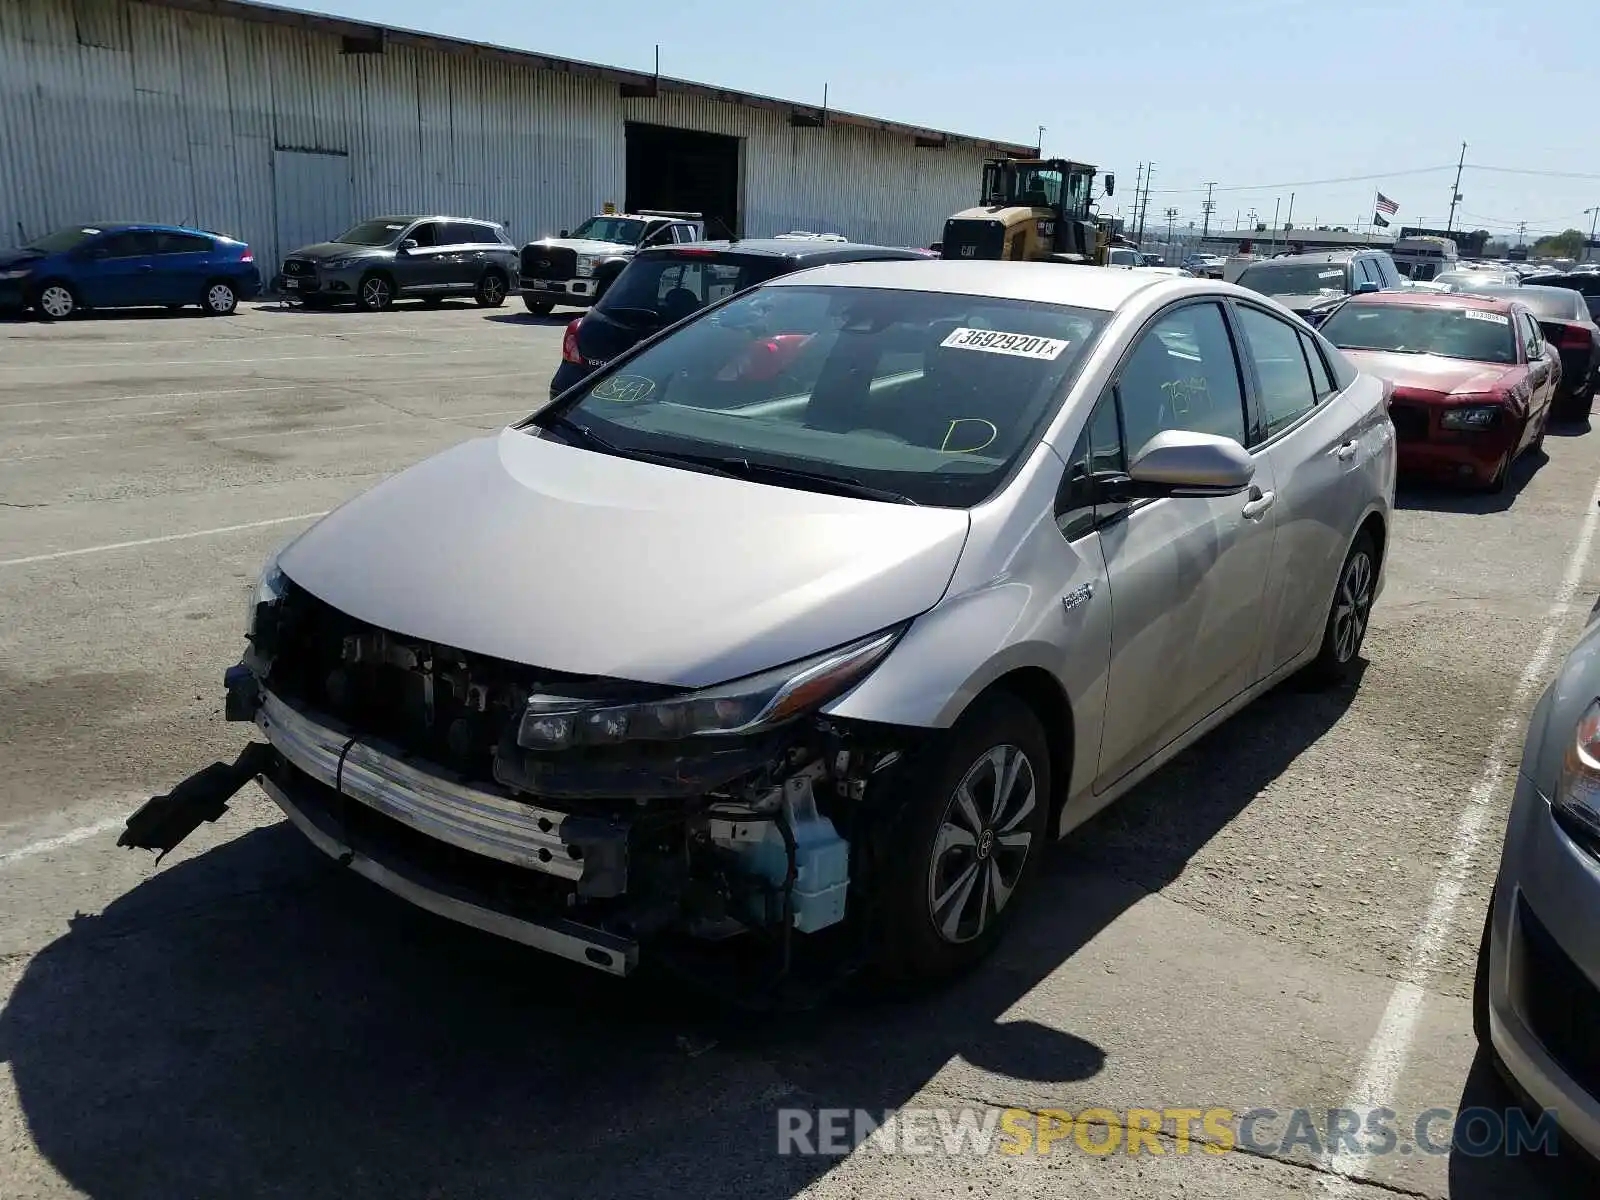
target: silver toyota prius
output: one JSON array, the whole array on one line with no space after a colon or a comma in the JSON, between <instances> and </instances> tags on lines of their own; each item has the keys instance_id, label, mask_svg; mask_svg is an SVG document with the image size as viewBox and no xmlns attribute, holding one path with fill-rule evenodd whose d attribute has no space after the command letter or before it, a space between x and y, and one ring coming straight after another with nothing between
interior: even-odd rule
<instances>
[{"instance_id":1,"label":"silver toyota prius","mask_svg":"<svg viewBox=\"0 0 1600 1200\"><path fill-rule=\"evenodd\" d=\"M945 976L977 960L1003 935L1052 838L1065 834L1254 698L1297 671L1330 682L1350 676L1382 581L1396 469L1384 387L1274 301L1218 281L1058 264L891 262L831 266L789 275L716 303L623 356L522 423L438 454L344 505L273 557L251 597L246 655L227 675L227 713L265 736L232 765L217 764L132 816L123 843L166 848L255 777L311 841L349 868L427 909L617 975L648 955L693 956L731 938L780 975L802 954L909 983Z\"/></svg>"},{"instance_id":2,"label":"silver toyota prius","mask_svg":"<svg viewBox=\"0 0 1600 1200\"><path fill-rule=\"evenodd\" d=\"M1473 1006L1474 1030L1489 1059L1531 1108L1554 1112L1563 1132L1591 1156L1600 1157L1600 1042L1595 1033L1600 1016L1600 802L1600 613L1597 609L1579 642L1534 708L1520 761L1501 863L1480 950Z\"/></svg>"}]
</instances>

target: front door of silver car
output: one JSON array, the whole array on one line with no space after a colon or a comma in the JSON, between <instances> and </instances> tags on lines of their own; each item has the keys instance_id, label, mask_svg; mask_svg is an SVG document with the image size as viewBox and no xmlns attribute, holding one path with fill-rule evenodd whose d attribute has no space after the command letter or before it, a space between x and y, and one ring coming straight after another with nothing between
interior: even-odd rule
<instances>
[{"instance_id":1,"label":"front door of silver car","mask_svg":"<svg viewBox=\"0 0 1600 1200\"><path fill-rule=\"evenodd\" d=\"M1112 646L1096 791L1104 790L1204 717L1256 682L1261 632L1259 613L1272 548L1275 519L1271 470L1261 461L1246 492L1221 497L1177 496L1132 502L1120 519L1102 523L1099 535L1112 601ZM1206 302L1179 304L1154 319L1137 339L1120 368L1109 395L1122 416L1122 452L1131 460L1157 435L1169 430L1186 430L1246 441L1246 411L1238 366L1220 303Z\"/></svg>"}]
</instances>

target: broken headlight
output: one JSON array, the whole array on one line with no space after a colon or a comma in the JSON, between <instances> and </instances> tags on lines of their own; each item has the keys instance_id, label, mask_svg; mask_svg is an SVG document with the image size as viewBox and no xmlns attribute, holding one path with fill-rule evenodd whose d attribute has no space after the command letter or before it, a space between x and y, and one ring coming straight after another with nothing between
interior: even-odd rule
<instances>
[{"instance_id":1,"label":"broken headlight","mask_svg":"<svg viewBox=\"0 0 1600 1200\"><path fill-rule=\"evenodd\" d=\"M688 692L651 702L621 705L542 694L529 698L516 738L523 747L536 750L559 750L575 745L599 745L635 741L668 741L697 736L743 735L766 730L818 708L856 684L886 656L905 629L901 626L804 660L718 686Z\"/></svg>"},{"instance_id":2,"label":"broken headlight","mask_svg":"<svg viewBox=\"0 0 1600 1200\"><path fill-rule=\"evenodd\" d=\"M268 562L254 586L249 591L245 628L246 640L253 640L257 633L262 606L274 606L282 600L288 585L288 580L278 567L276 555Z\"/></svg>"}]
</instances>

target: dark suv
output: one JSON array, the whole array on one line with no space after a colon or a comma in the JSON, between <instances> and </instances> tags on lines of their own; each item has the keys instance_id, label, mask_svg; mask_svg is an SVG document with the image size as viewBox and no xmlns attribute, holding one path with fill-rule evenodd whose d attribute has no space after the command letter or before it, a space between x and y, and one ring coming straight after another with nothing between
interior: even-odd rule
<instances>
[{"instance_id":1,"label":"dark suv","mask_svg":"<svg viewBox=\"0 0 1600 1200\"><path fill-rule=\"evenodd\" d=\"M277 283L281 294L300 297L309 308L350 300L367 311L384 310L398 298L417 298L434 304L451 295L472 295L480 306L498 307L518 284L518 253L500 224L473 218L410 215L377 217L357 224L332 241L297 249L286 257Z\"/></svg>"},{"instance_id":2,"label":"dark suv","mask_svg":"<svg viewBox=\"0 0 1600 1200\"><path fill-rule=\"evenodd\" d=\"M805 268L836 262L927 258L926 251L838 242L779 239L755 239L735 241L712 241L641 249L586 315L569 323L563 339L562 362L549 386L552 398L642 341L704 307L771 278ZM787 348L779 346L771 351L775 360L782 357Z\"/></svg>"}]
</instances>

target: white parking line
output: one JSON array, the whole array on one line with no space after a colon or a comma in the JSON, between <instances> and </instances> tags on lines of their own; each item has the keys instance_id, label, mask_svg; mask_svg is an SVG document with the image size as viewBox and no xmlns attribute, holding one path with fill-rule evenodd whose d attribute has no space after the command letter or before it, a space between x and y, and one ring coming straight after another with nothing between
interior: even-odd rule
<instances>
[{"instance_id":1,"label":"white parking line","mask_svg":"<svg viewBox=\"0 0 1600 1200\"><path fill-rule=\"evenodd\" d=\"M267 519L258 521L101 545L0 560L0 568L16 566L83 556L100 553L191 539L314 519L326 515L326 510L322 511Z\"/></svg>"},{"instance_id":2,"label":"white parking line","mask_svg":"<svg viewBox=\"0 0 1600 1200\"><path fill-rule=\"evenodd\" d=\"M0 409L10 409L26 407L50 407L77 404L103 404L152 399L168 399L245 394L250 393L297 389L318 386L309 382L303 383L227 389L209 389L201 391L157 393L119 396L26 401L11 402L0 405Z\"/></svg>"},{"instance_id":3,"label":"white parking line","mask_svg":"<svg viewBox=\"0 0 1600 1200\"><path fill-rule=\"evenodd\" d=\"M1600 522L1600 487L1597 483L1561 582L1550 607L1536 649L1519 678L1491 742L1482 768L1457 819L1449 853L1403 968L1401 980L1392 991L1345 1107L1352 1110L1392 1105L1425 1002L1425 988L1454 929L1455 919L1471 870L1483 847L1484 832L1500 814L1494 798L1509 768L1511 757L1520 745L1526 719L1522 711L1544 681L1555 656L1564 620L1576 595ZM1371 1163L1371 1155L1343 1146L1324 1163L1333 1175L1324 1177L1324 1190L1335 1195L1353 1195L1351 1179L1364 1177Z\"/></svg>"},{"instance_id":4,"label":"white parking line","mask_svg":"<svg viewBox=\"0 0 1600 1200\"><path fill-rule=\"evenodd\" d=\"M265 362L276 363L357 359L376 359L455 356L482 352L479 348L468 349L378 353L351 353L304 356L277 356L266 358L239 358L160 360L110 363L97 361L78 363L35 363L0 366L0 371L48 370L54 372L83 368L93 369L114 368L122 369L173 366L218 365L235 365Z\"/></svg>"},{"instance_id":5,"label":"white parking line","mask_svg":"<svg viewBox=\"0 0 1600 1200\"><path fill-rule=\"evenodd\" d=\"M0 867L4 867L22 859L68 846L87 840L125 824L126 817L107 818L90 825L73 829L59 835L37 841L14 850L0 853Z\"/></svg>"}]
</instances>

